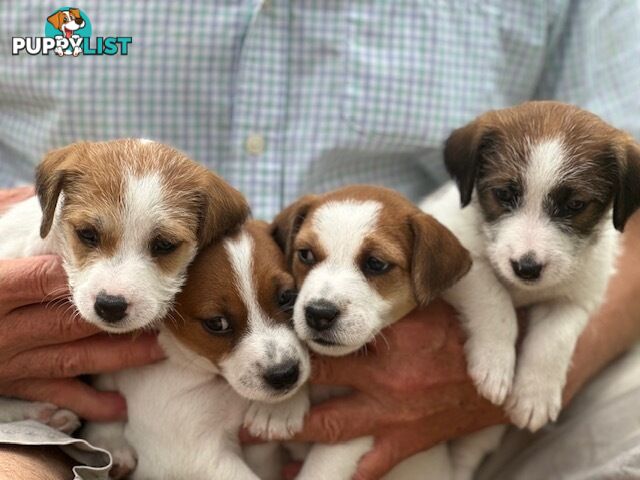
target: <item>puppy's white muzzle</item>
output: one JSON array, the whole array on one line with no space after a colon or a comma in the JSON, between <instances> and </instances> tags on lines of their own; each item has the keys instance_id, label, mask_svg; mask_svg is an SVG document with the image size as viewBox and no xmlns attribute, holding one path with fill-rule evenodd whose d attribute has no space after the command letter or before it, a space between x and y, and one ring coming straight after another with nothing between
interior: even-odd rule
<instances>
[{"instance_id":1,"label":"puppy's white muzzle","mask_svg":"<svg viewBox=\"0 0 640 480\"><path fill-rule=\"evenodd\" d=\"M222 374L236 391L245 398L265 402L279 402L294 395L303 384L308 380L310 372L310 362L308 353L292 330L284 325L277 326L265 322L262 326L251 331L238 343L232 352L220 364Z\"/></svg>"},{"instance_id":2,"label":"puppy's white muzzle","mask_svg":"<svg viewBox=\"0 0 640 480\"><path fill-rule=\"evenodd\" d=\"M294 327L299 337L306 342L312 350L325 355L340 356L356 351L372 340L379 331L387 325L383 319L387 318L389 311L389 305L367 281L360 271L353 265L343 266L328 262L317 266L310 272L303 284L294 308Z\"/></svg>"}]
</instances>

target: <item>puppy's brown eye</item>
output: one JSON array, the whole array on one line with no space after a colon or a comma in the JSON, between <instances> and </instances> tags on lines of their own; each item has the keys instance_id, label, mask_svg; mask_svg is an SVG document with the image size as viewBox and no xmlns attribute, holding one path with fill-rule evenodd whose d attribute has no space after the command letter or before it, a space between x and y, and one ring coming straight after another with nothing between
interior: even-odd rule
<instances>
[{"instance_id":1,"label":"puppy's brown eye","mask_svg":"<svg viewBox=\"0 0 640 480\"><path fill-rule=\"evenodd\" d=\"M315 257L312 251L308 249L300 249L297 254L300 261L305 264L308 265L312 265L316 263Z\"/></svg>"},{"instance_id":2,"label":"puppy's brown eye","mask_svg":"<svg viewBox=\"0 0 640 480\"><path fill-rule=\"evenodd\" d=\"M293 308L297 297L297 291L289 289L284 291L280 292L278 296L278 302L279 306L286 310Z\"/></svg>"},{"instance_id":3,"label":"puppy's brown eye","mask_svg":"<svg viewBox=\"0 0 640 480\"><path fill-rule=\"evenodd\" d=\"M493 189L493 194L497 201L506 207L514 207L518 200L518 192L512 187L499 187Z\"/></svg>"},{"instance_id":4,"label":"puppy's brown eye","mask_svg":"<svg viewBox=\"0 0 640 480\"><path fill-rule=\"evenodd\" d=\"M82 228L76 230L76 234L80 241L87 246L93 248L97 247L99 240L99 236L96 230L92 228Z\"/></svg>"},{"instance_id":5,"label":"puppy's brown eye","mask_svg":"<svg viewBox=\"0 0 640 480\"><path fill-rule=\"evenodd\" d=\"M216 316L211 318L203 320L202 323L203 326L206 331L212 334L217 335L230 333L232 330L230 323L226 317L220 316Z\"/></svg>"},{"instance_id":6,"label":"puppy's brown eye","mask_svg":"<svg viewBox=\"0 0 640 480\"><path fill-rule=\"evenodd\" d=\"M165 255L169 254L176 250L178 244L162 238L156 238L152 243L151 247L151 251L154 256L158 256Z\"/></svg>"},{"instance_id":7,"label":"puppy's brown eye","mask_svg":"<svg viewBox=\"0 0 640 480\"><path fill-rule=\"evenodd\" d=\"M368 256L363 265L363 269L365 273L375 275L386 273L390 269L391 265L389 263L382 260L374 256Z\"/></svg>"},{"instance_id":8,"label":"puppy's brown eye","mask_svg":"<svg viewBox=\"0 0 640 480\"><path fill-rule=\"evenodd\" d=\"M568 210L572 213L578 213L585 209L587 205L587 202L580 200L575 199L570 201L566 204L567 211Z\"/></svg>"}]
</instances>

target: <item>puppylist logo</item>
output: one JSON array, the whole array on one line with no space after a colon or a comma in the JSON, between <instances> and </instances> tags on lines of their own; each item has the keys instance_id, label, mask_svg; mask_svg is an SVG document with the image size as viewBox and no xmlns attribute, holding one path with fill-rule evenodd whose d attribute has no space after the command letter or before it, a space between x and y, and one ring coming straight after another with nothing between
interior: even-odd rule
<instances>
[{"instance_id":1,"label":"puppylist logo","mask_svg":"<svg viewBox=\"0 0 640 480\"><path fill-rule=\"evenodd\" d=\"M92 41L92 25L86 13L78 8L64 7L55 11L47 17L44 30L44 37L12 37L12 55L18 55L24 53L31 55L48 55L52 53L60 57L69 56L76 57L80 55L127 55L133 38L129 36L105 37L97 37Z\"/></svg>"}]
</instances>

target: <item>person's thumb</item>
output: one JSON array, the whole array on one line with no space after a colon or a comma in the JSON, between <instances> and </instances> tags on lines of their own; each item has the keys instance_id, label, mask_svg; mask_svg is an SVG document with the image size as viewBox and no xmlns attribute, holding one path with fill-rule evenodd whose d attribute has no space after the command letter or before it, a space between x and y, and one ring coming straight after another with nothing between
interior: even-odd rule
<instances>
[{"instance_id":1,"label":"person's thumb","mask_svg":"<svg viewBox=\"0 0 640 480\"><path fill-rule=\"evenodd\" d=\"M397 428L376 439L373 450L364 455L360 461L355 475L353 480L378 480L407 458L429 447L424 440L425 435L415 431L405 428Z\"/></svg>"},{"instance_id":2,"label":"person's thumb","mask_svg":"<svg viewBox=\"0 0 640 480\"><path fill-rule=\"evenodd\" d=\"M346 396L334 398L321 403L313 407L306 418L303 431L295 436L295 440L308 442L333 443L341 442L371 434L373 417L377 426L382 425L383 419L376 404L363 394L356 392Z\"/></svg>"}]
</instances>

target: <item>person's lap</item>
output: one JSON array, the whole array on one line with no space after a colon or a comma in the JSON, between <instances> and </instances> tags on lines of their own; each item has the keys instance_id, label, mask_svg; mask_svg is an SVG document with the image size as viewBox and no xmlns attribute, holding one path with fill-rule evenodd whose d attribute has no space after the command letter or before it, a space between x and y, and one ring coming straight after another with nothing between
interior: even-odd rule
<instances>
[{"instance_id":1,"label":"person's lap","mask_svg":"<svg viewBox=\"0 0 640 480\"><path fill-rule=\"evenodd\" d=\"M637 346L606 369L586 386L563 413L557 423L534 435L513 429L508 432L499 450L487 460L476 476L477 480L538 480L569 479L573 480L630 479L640 478L640 346Z\"/></svg>"}]
</instances>

